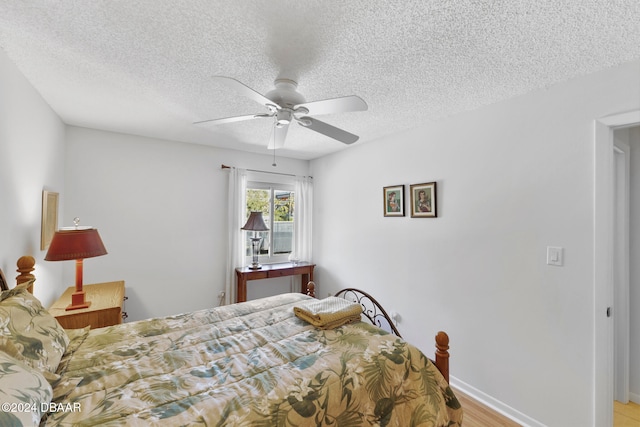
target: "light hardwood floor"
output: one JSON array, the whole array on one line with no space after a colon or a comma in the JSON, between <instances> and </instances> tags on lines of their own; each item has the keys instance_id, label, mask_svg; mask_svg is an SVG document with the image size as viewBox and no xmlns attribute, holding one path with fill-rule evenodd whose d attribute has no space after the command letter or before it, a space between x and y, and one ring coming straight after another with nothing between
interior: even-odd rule
<instances>
[{"instance_id":1,"label":"light hardwood floor","mask_svg":"<svg viewBox=\"0 0 640 427\"><path fill-rule=\"evenodd\" d=\"M636 404L632 402L626 405L616 401L614 404L614 427L640 427L640 405Z\"/></svg>"},{"instance_id":2,"label":"light hardwood floor","mask_svg":"<svg viewBox=\"0 0 640 427\"><path fill-rule=\"evenodd\" d=\"M463 408L464 413L463 424L464 427L520 427L520 424L513 421L461 392L459 389L453 389ZM640 405L631 402L625 405L619 402L614 402L614 427L640 427Z\"/></svg>"},{"instance_id":3,"label":"light hardwood floor","mask_svg":"<svg viewBox=\"0 0 640 427\"><path fill-rule=\"evenodd\" d=\"M520 424L517 423L466 395L458 389L454 388L454 392L463 407L463 427L520 427Z\"/></svg>"}]
</instances>

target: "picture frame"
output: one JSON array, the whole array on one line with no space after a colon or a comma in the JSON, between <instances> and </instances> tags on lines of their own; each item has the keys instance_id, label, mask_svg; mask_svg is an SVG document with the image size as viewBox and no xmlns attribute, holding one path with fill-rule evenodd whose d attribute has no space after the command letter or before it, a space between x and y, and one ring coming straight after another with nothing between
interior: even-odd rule
<instances>
[{"instance_id":1,"label":"picture frame","mask_svg":"<svg viewBox=\"0 0 640 427\"><path fill-rule=\"evenodd\" d=\"M428 182L430 183L414 184L410 185L411 217L418 218L433 218L437 217L437 203L436 182Z\"/></svg>"},{"instance_id":2,"label":"picture frame","mask_svg":"<svg viewBox=\"0 0 640 427\"><path fill-rule=\"evenodd\" d=\"M40 249L43 250L47 249L57 229L58 217L58 205L59 193L43 190L42 195L42 209L41 232L41 245Z\"/></svg>"},{"instance_id":3,"label":"picture frame","mask_svg":"<svg viewBox=\"0 0 640 427\"><path fill-rule=\"evenodd\" d=\"M401 217L405 216L404 204L404 185L391 186L383 187L383 201L384 217Z\"/></svg>"}]
</instances>

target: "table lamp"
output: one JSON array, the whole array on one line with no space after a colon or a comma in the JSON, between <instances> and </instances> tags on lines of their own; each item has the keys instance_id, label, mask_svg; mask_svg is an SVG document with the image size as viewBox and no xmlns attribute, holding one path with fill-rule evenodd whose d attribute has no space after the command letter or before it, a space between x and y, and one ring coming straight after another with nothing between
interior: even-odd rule
<instances>
[{"instance_id":1,"label":"table lamp","mask_svg":"<svg viewBox=\"0 0 640 427\"><path fill-rule=\"evenodd\" d=\"M97 229L90 226L79 226L79 218L74 219L75 227L64 227L55 232L44 260L53 261L76 260L76 270L75 291L72 295L71 303L65 310L71 310L87 308L91 305L91 301L85 301L85 293L83 290L83 259L99 256L107 254L106 250Z\"/></svg>"},{"instance_id":2,"label":"table lamp","mask_svg":"<svg viewBox=\"0 0 640 427\"><path fill-rule=\"evenodd\" d=\"M251 237L252 247L253 260L252 264L247 268L252 269L261 269L262 267L258 262L259 249L261 238L257 236L258 231L268 231L268 228L264 222L263 217L261 211L252 211L245 225L240 229L254 232L253 237Z\"/></svg>"}]
</instances>

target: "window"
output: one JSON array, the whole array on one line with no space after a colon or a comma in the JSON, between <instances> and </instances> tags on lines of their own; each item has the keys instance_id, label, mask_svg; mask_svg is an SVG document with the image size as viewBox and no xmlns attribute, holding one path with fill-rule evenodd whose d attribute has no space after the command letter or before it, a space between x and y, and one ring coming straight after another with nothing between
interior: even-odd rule
<instances>
[{"instance_id":1,"label":"window","mask_svg":"<svg viewBox=\"0 0 640 427\"><path fill-rule=\"evenodd\" d=\"M292 185L284 184L276 184L250 181L247 185L246 198L246 207L245 220L249 217L250 211L263 211L263 218L270 231L259 232L258 236L262 238L260 249L260 262L265 263L287 261L292 251L294 231L294 211L295 199ZM245 239L245 252L248 257L252 256L251 239L253 232L247 232Z\"/></svg>"}]
</instances>

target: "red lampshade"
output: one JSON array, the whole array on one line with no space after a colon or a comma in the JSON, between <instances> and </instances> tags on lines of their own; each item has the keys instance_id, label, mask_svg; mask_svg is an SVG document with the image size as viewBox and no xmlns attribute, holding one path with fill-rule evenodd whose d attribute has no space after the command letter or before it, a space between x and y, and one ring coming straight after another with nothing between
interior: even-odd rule
<instances>
[{"instance_id":1,"label":"red lampshade","mask_svg":"<svg viewBox=\"0 0 640 427\"><path fill-rule=\"evenodd\" d=\"M76 278L75 291L72 295L72 299L71 303L65 310L72 310L88 308L92 302L85 300L85 293L83 290L83 259L108 254L99 235L98 230L91 227L82 227L75 225L77 227L63 228L55 232L44 260L52 261L76 260Z\"/></svg>"},{"instance_id":2,"label":"red lampshade","mask_svg":"<svg viewBox=\"0 0 640 427\"><path fill-rule=\"evenodd\" d=\"M74 260L94 257L108 254L97 229L88 227L68 228L63 228L55 232L44 260L53 261Z\"/></svg>"}]
</instances>

